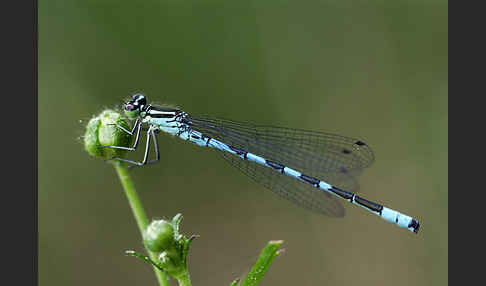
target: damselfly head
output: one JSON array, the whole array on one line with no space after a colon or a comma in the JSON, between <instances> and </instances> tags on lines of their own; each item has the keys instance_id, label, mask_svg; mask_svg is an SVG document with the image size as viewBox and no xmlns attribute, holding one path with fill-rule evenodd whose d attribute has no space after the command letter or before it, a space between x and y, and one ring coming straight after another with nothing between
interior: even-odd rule
<instances>
[{"instance_id":1,"label":"damselfly head","mask_svg":"<svg viewBox=\"0 0 486 286\"><path fill-rule=\"evenodd\" d=\"M141 111L143 111L147 101L146 102L146 97L142 94L136 94L132 96L132 98L126 103L125 104L124 109L126 116L130 118L134 118L138 116L139 115Z\"/></svg>"}]
</instances>

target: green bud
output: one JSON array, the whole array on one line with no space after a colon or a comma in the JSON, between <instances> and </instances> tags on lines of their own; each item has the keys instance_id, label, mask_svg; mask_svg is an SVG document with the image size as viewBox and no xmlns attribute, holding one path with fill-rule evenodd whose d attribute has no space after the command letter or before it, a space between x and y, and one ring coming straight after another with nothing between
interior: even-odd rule
<instances>
[{"instance_id":1,"label":"green bud","mask_svg":"<svg viewBox=\"0 0 486 286\"><path fill-rule=\"evenodd\" d=\"M190 280L187 265L187 257L190 245L197 235L193 235L188 238L179 233L179 226L182 220L182 214L177 214L171 221L161 220L156 220L151 222L143 233L143 238L145 246L148 250L157 255L153 260L149 257L140 254L133 251L127 251L126 253L144 260L144 261L153 265L157 268L165 272L178 280L180 285L191 285L186 283Z\"/></svg>"},{"instance_id":2,"label":"green bud","mask_svg":"<svg viewBox=\"0 0 486 286\"><path fill-rule=\"evenodd\" d=\"M156 252L160 252L164 251L169 250L174 247L175 243L174 233L174 229L173 225L169 222L164 220L155 220L150 223L143 235L144 243L147 248L151 251Z\"/></svg>"},{"instance_id":3,"label":"green bud","mask_svg":"<svg viewBox=\"0 0 486 286\"><path fill-rule=\"evenodd\" d=\"M159 266L170 275L176 278L182 273L186 272L188 270L187 269L182 260L177 254L176 252L172 251L171 252L167 251L164 251L159 254L158 258Z\"/></svg>"},{"instance_id":4,"label":"green bud","mask_svg":"<svg viewBox=\"0 0 486 286\"><path fill-rule=\"evenodd\" d=\"M107 109L97 116L93 117L88 123L84 137L85 149L90 155L104 159L110 159L113 157L121 157L127 150L105 147L101 147L105 145L110 145L128 147L130 146L133 136L131 136L115 125L109 125L112 124L118 124L128 130L130 130L130 124L123 118L121 114L113 110Z\"/></svg>"}]
</instances>

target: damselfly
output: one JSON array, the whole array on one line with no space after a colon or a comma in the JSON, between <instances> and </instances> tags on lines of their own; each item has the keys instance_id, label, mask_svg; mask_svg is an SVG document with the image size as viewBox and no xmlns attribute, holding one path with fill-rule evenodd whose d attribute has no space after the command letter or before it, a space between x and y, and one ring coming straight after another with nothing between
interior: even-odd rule
<instances>
[{"instance_id":1,"label":"damselfly","mask_svg":"<svg viewBox=\"0 0 486 286\"><path fill-rule=\"evenodd\" d=\"M145 156L141 162L120 158L114 159L141 166L159 161L160 157L156 134L162 131L199 145L215 149L232 165L276 194L302 207L325 215L339 217L344 216L344 208L336 198L340 198L359 206L398 226L417 233L420 225L418 221L411 217L363 198L354 193L358 187L355 176L374 161L374 156L370 147L361 140L327 133L277 127L263 126L209 117L199 117L190 115L182 110L148 104L144 95L136 93L124 106L124 111L127 117L136 121L131 131L119 125L116 126L131 135L136 135L133 147L111 146L103 146L133 151L137 148L142 130L146 132ZM151 141L155 149L155 160L148 160ZM141 128L143 124L148 125L148 129Z\"/></svg>"}]
</instances>

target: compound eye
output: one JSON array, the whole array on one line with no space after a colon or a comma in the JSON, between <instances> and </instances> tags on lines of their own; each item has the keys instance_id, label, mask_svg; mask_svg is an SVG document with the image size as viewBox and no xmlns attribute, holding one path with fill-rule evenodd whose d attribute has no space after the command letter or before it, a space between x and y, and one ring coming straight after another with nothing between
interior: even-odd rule
<instances>
[{"instance_id":1,"label":"compound eye","mask_svg":"<svg viewBox=\"0 0 486 286\"><path fill-rule=\"evenodd\" d=\"M145 104L146 106L146 98L144 97L142 97L138 99L138 102L139 104L144 106Z\"/></svg>"},{"instance_id":2,"label":"compound eye","mask_svg":"<svg viewBox=\"0 0 486 286\"><path fill-rule=\"evenodd\" d=\"M139 105L145 105L146 103L146 99L144 95L139 93L134 95L133 94L131 101L131 102L135 103Z\"/></svg>"}]
</instances>

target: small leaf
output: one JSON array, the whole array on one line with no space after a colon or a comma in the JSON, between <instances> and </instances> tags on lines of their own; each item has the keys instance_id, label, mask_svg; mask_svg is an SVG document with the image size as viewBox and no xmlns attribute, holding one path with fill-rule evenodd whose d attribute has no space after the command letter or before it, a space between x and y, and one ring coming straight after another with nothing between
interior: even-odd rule
<instances>
[{"instance_id":1,"label":"small leaf","mask_svg":"<svg viewBox=\"0 0 486 286\"><path fill-rule=\"evenodd\" d=\"M274 259L281 251L278 249L283 242L281 239L277 241L269 241L262 251L254 266L253 266L243 282L240 286L253 286L258 284L258 283L263 277L266 271Z\"/></svg>"}]
</instances>

